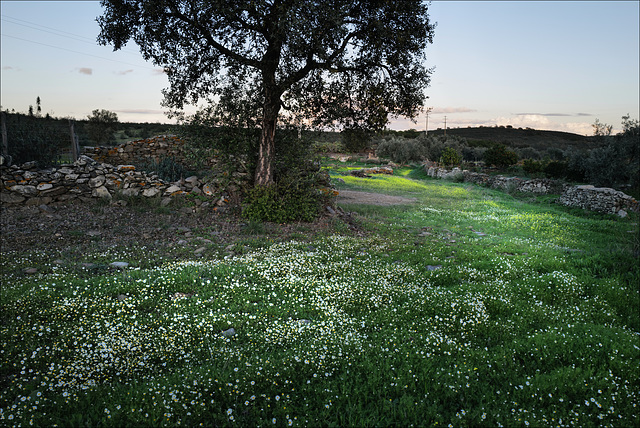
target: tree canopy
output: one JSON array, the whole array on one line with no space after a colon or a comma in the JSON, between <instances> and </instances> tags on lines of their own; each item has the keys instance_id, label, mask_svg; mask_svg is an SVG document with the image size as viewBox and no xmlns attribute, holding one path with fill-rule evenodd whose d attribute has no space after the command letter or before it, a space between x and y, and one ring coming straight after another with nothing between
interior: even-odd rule
<instances>
[{"instance_id":1,"label":"tree canopy","mask_svg":"<svg viewBox=\"0 0 640 428\"><path fill-rule=\"evenodd\" d=\"M278 118L282 110L293 116L308 118L315 126L337 124L350 128L380 129L388 123L389 117L406 116L414 119L427 98L424 92L429 83L432 70L425 66L427 44L432 42L435 25L429 21L427 4L420 0L321 0L102 0L104 14L97 19L102 29L97 41L102 44L112 44L117 51L131 39L137 43L144 58L165 69L170 87L164 90L164 105L175 112L203 100L223 107L243 105L243 109L252 111L256 122L262 129L255 179L256 185L273 183L274 139Z\"/></svg>"}]
</instances>

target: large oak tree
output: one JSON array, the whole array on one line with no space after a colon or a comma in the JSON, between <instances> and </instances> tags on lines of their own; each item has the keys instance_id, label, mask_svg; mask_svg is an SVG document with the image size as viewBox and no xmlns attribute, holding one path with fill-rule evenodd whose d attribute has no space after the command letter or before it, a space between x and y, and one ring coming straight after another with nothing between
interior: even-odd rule
<instances>
[{"instance_id":1,"label":"large oak tree","mask_svg":"<svg viewBox=\"0 0 640 428\"><path fill-rule=\"evenodd\" d=\"M389 117L406 116L414 119L424 104L431 71L425 65L427 44L432 42L435 25L429 21L428 4L419 0L102 0L104 14L97 19L102 29L97 41L102 44L112 44L117 51L131 39L137 43L144 58L165 69L171 86L164 90L164 105L176 111L202 100L213 102L248 98L258 105L262 125L255 179L255 184L270 185L274 181L275 134L279 115L284 111L312 119L315 125L340 124L346 127L380 128L387 124Z\"/></svg>"}]
</instances>

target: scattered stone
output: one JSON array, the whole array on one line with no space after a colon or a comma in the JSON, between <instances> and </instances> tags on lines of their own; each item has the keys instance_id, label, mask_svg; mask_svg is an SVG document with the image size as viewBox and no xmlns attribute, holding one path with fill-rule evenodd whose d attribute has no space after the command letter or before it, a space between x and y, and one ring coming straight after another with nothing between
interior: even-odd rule
<instances>
[{"instance_id":1,"label":"scattered stone","mask_svg":"<svg viewBox=\"0 0 640 428\"><path fill-rule=\"evenodd\" d=\"M159 189L154 187L155 188L148 188L144 190L143 189L142 195L145 197L154 197L160 194L161 192Z\"/></svg>"},{"instance_id":2,"label":"scattered stone","mask_svg":"<svg viewBox=\"0 0 640 428\"><path fill-rule=\"evenodd\" d=\"M5 192L0 192L0 202L8 204L18 204L23 202L27 199L26 198L17 194L13 193Z\"/></svg>"},{"instance_id":3,"label":"scattered stone","mask_svg":"<svg viewBox=\"0 0 640 428\"><path fill-rule=\"evenodd\" d=\"M47 183L41 183L35 188L39 191L44 191L53 188L53 184Z\"/></svg>"},{"instance_id":4,"label":"scattered stone","mask_svg":"<svg viewBox=\"0 0 640 428\"><path fill-rule=\"evenodd\" d=\"M140 194L140 190L136 188L128 188L122 190L122 195L126 197L135 197L139 195Z\"/></svg>"},{"instance_id":5,"label":"scattered stone","mask_svg":"<svg viewBox=\"0 0 640 428\"><path fill-rule=\"evenodd\" d=\"M487 234L480 232L476 232L478 231L474 232L477 236L481 237L488 236Z\"/></svg>"},{"instance_id":6,"label":"scattered stone","mask_svg":"<svg viewBox=\"0 0 640 428\"><path fill-rule=\"evenodd\" d=\"M177 244L178 245L184 245L188 244L188 241L184 240L182 240L182 239L178 241Z\"/></svg>"},{"instance_id":7,"label":"scattered stone","mask_svg":"<svg viewBox=\"0 0 640 428\"><path fill-rule=\"evenodd\" d=\"M93 189L92 193L92 197L100 198L105 199L109 199L109 201L112 197L110 193L106 187L105 186L101 186L94 189Z\"/></svg>"},{"instance_id":8,"label":"scattered stone","mask_svg":"<svg viewBox=\"0 0 640 428\"><path fill-rule=\"evenodd\" d=\"M170 299L173 300L174 300L193 297L196 294L194 293L187 293L177 292L173 294Z\"/></svg>"},{"instance_id":9,"label":"scattered stone","mask_svg":"<svg viewBox=\"0 0 640 428\"><path fill-rule=\"evenodd\" d=\"M126 299L127 299L128 296L124 294L120 294L117 296L117 300L120 301L122 301Z\"/></svg>"},{"instance_id":10,"label":"scattered stone","mask_svg":"<svg viewBox=\"0 0 640 428\"><path fill-rule=\"evenodd\" d=\"M103 186L107 178L103 175L99 175L89 180L89 185L93 188L95 188Z\"/></svg>"},{"instance_id":11,"label":"scattered stone","mask_svg":"<svg viewBox=\"0 0 640 428\"><path fill-rule=\"evenodd\" d=\"M111 267L120 269L124 269L128 267L130 263L126 262L114 262L110 264Z\"/></svg>"},{"instance_id":12,"label":"scattered stone","mask_svg":"<svg viewBox=\"0 0 640 428\"><path fill-rule=\"evenodd\" d=\"M34 196L38 194L38 191L35 186L27 185L13 185L15 186L11 186L9 190L10 190L24 196Z\"/></svg>"},{"instance_id":13,"label":"scattered stone","mask_svg":"<svg viewBox=\"0 0 640 428\"><path fill-rule=\"evenodd\" d=\"M442 269L442 265L428 265L427 268L428 271L433 271L437 270Z\"/></svg>"},{"instance_id":14,"label":"scattered stone","mask_svg":"<svg viewBox=\"0 0 640 428\"><path fill-rule=\"evenodd\" d=\"M173 185L166 189L165 194L173 195L182 190L179 186L175 185Z\"/></svg>"},{"instance_id":15,"label":"scattered stone","mask_svg":"<svg viewBox=\"0 0 640 428\"><path fill-rule=\"evenodd\" d=\"M337 214L335 210L331 207L330 206L326 206L327 213L328 211L330 215L335 215Z\"/></svg>"},{"instance_id":16,"label":"scattered stone","mask_svg":"<svg viewBox=\"0 0 640 428\"><path fill-rule=\"evenodd\" d=\"M55 209L45 204L42 204L37 207L44 213L51 214L55 212Z\"/></svg>"},{"instance_id":17,"label":"scattered stone","mask_svg":"<svg viewBox=\"0 0 640 428\"><path fill-rule=\"evenodd\" d=\"M91 237L94 237L102 235L102 232L98 231L89 231L85 234Z\"/></svg>"},{"instance_id":18,"label":"scattered stone","mask_svg":"<svg viewBox=\"0 0 640 428\"><path fill-rule=\"evenodd\" d=\"M206 247L201 247L197 249L193 252L197 255L203 253L206 249Z\"/></svg>"},{"instance_id":19,"label":"scattered stone","mask_svg":"<svg viewBox=\"0 0 640 428\"><path fill-rule=\"evenodd\" d=\"M222 335L226 337L230 337L235 335L236 333L235 329L234 328L230 328L222 332Z\"/></svg>"},{"instance_id":20,"label":"scattered stone","mask_svg":"<svg viewBox=\"0 0 640 428\"><path fill-rule=\"evenodd\" d=\"M24 273L27 274L34 274L38 272L38 269L36 268L26 268L25 270L24 268Z\"/></svg>"}]
</instances>

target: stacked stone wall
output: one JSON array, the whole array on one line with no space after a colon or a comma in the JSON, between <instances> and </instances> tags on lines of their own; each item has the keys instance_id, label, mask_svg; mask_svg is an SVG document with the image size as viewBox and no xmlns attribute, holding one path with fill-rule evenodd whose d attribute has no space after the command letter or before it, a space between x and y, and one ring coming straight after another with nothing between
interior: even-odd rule
<instances>
[{"instance_id":1,"label":"stacked stone wall","mask_svg":"<svg viewBox=\"0 0 640 428\"><path fill-rule=\"evenodd\" d=\"M117 195L128 197L172 197L185 194L202 195L209 204L223 205L229 198L228 192L236 191L250 175L246 172L236 172L229 178L223 180L215 178L206 183L194 175L172 183L166 182L154 174L149 174L143 171L137 171L134 165L114 165L98 162L83 155L75 163L37 171L35 162L30 162L22 165L0 166L0 200L3 205L36 205L62 203L76 199L85 201L97 198L111 199Z\"/></svg>"},{"instance_id":2,"label":"stacked stone wall","mask_svg":"<svg viewBox=\"0 0 640 428\"><path fill-rule=\"evenodd\" d=\"M96 161L113 165L141 165L153 160L157 162L164 158L171 158L186 167L192 167L188 158L184 140L174 135L166 135L127 142L115 147L86 147L83 153ZM217 163L217 159L213 157L205 162L205 166L212 166Z\"/></svg>"},{"instance_id":3,"label":"stacked stone wall","mask_svg":"<svg viewBox=\"0 0 640 428\"><path fill-rule=\"evenodd\" d=\"M608 188L597 188L591 185L573 186L555 180L545 179L538 179L526 180L516 177L494 176L483 173L477 173L457 168L450 170L432 165L426 165L425 170L430 177L463 181L501 190L540 194L562 194L556 202L566 206L579 207L588 210L611 214L617 214L622 217L626 216L628 211L640 212L640 204L633 198L620 191Z\"/></svg>"}]
</instances>

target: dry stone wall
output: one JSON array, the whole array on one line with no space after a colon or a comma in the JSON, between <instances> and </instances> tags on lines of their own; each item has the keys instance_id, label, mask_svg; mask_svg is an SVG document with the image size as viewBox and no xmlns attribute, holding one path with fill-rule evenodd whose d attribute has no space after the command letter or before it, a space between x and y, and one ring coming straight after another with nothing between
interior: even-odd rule
<instances>
[{"instance_id":1,"label":"dry stone wall","mask_svg":"<svg viewBox=\"0 0 640 428\"><path fill-rule=\"evenodd\" d=\"M111 200L116 195L136 197L171 197L189 194L203 196L207 204L225 205L229 198L228 192L237 190L248 173L234 173L235 177L230 180L213 179L207 183L195 176L188 177L172 183L165 182L156 175L136 170L136 166L123 164L116 166L95 161L83 154L75 163L37 171L35 162L30 162L22 165L0 166L0 200L2 204L13 205L17 204L36 205L61 203L76 199L85 200L100 198Z\"/></svg>"},{"instance_id":2,"label":"dry stone wall","mask_svg":"<svg viewBox=\"0 0 640 428\"><path fill-rule=\"evenodd\" d=\"M432 165L425 165L425 170L430 177L463 181L501 190L511 190L528 193L545 194L562 194L556 202L566 206L578 207L589 210L618 215L624 218L629 211L640 212L640 204L633 198L625 193L608 188L597 188L591 185L573 186L562 183L555 180L543 179L524 180L517 177L491 176L487 174L471 172L457 168L450 170Z\"/></svg>"},{"instance_id":3,"label":"dry stone wall","mask_svg":"<svg viewBox=\"0 0 640 428\"><path fill-rule=\"evenodd\" d=\"M84 153L88 156L97 161L114 165L138 165L143 164L151 160L158 162L163 158L172 158L177 162L187 167L191 166L186 153L184 140L174 135L155 136L155 137L127 142L115 147L86 147ZM217 162L216 158L211 158L206 161L204 166L212 166Z\"/></svg>"}]
</instances>

